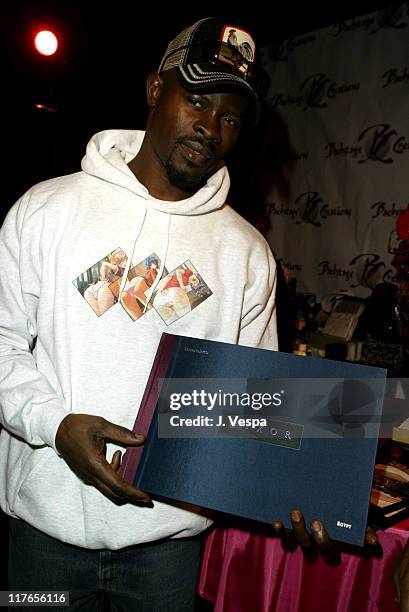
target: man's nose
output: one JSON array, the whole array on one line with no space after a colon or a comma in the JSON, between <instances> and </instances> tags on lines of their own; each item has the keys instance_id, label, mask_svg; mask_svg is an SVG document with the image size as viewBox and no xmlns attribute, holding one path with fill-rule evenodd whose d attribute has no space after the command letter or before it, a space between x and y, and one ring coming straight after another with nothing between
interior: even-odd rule
<instances>
[{"instance_id":1,"label":"man's nose","mask_svg":"<svg viewBox=\"0 0 409 612\"><path fill-rule=\"evenodd\" d=\"M214 112L204 112L196 122L195 126L195 131L206 138L206 140L211 141L217 143L221 143L221 134L220 121L218 115Z\"/></svg>"}]
</instances>

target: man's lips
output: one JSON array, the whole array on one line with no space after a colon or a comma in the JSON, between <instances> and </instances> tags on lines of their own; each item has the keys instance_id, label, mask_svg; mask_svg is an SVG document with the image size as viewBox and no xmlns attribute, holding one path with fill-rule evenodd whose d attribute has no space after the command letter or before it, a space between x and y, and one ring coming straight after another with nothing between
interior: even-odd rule
<instances>
[{"instance_id":1,"label":"man's lips","mask_svg":"<svg viewBox=\"0 0 409 612\"><path fill-rule=\"evenodd\" d=\"M180 143L181 150L186 158L191 162L196 165L201 165L213 159L214 159L214 155L206 148L201 145L200 143L192 141L186 141Z\"/></svg>"}]
</instances>

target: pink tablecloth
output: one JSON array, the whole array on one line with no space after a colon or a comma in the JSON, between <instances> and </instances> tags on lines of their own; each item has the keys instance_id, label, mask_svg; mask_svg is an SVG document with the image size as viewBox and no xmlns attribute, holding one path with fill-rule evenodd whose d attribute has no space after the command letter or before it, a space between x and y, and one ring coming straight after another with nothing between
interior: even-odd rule
<instances>
[{"instance_id":1,"label":"pink tablecloth","mask_svg":"<svg viewBox=\"0 0 409 612\"><path fill-rule=\"evenodd\" d=\"M312 561L307 561L299 549L289 553L283 550L279 539L230 528L217 528L208 536L205 547L199 584L199 595L215 604L215 612L398 612L392 576L393 567L409 535L405 524L405 529L392 528L378 534L384 552L381 558L369 558L354 552L342 552L340 565L330 566L320 557Z\"/></svg>"}]
</instances>

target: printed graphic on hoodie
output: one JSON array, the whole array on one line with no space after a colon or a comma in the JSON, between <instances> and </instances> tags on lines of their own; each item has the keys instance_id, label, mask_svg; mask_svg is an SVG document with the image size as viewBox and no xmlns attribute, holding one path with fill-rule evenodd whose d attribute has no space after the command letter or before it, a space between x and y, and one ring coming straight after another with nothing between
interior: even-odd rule
<instances>
[{"instance_id":1,"label":"printed graphic on hoodie","mask_svg":"<svg viewBox=\"0 0 409 612\"><path fill-rule=\"evenodd\" d=\"M210 296L212 292L189 259L159 281L151 299L154 308L168 326L169 325L190 312Z\"/></svg>"},{"instance_id":2,"label":"printed graphic on hoodie","mask_svg":"<svg viewBox=\"0 0 409 612\"><path fill-rule=\"evenodd\" d=\"M80 293L98 316L100 316L109 310L118 300L119 288L127 261L127 256L122 249L118 247L84 272L75 279L73 283Z\"/></svg>"},{"instance_id":3,"label":"printed graphic on hoodie","mask_svg":"<svg viewBox=\"0 0 409 612\"><path fill-rule=\"evenodd\" d=\"M119 300L124 309L134 322L152 308L152 304L149 299L150 295L150 291L157 277L161 264L160 260L156 253L152 253L147 257L129 270L126 283L119 297ZM167 274L165 267L163 274Z\"/></svg>"}]
</instances>

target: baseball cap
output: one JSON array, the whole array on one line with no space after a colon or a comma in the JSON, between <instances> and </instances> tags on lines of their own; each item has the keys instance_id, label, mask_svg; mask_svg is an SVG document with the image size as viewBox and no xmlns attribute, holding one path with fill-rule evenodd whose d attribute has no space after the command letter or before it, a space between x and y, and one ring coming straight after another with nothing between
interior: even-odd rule
<instances>
[{"instance_id":1,"label":"baseball cap","mask_svg":"<svg viewBox=\"0 0 409 612\"><path fill-rule=\"evenodd\" d=\"M257 92L256 55L256 46L251 34L242 28L216 18L210 17L198 21L178 34L169 44L158 68L159 73L175 68L182 85L186 90L194 92L208 92L219 91L224 88L235 90L246 96L250 103L250 112L252 123L256 125L260 112L259 97Z\"/></svg>"}]
</instances>

